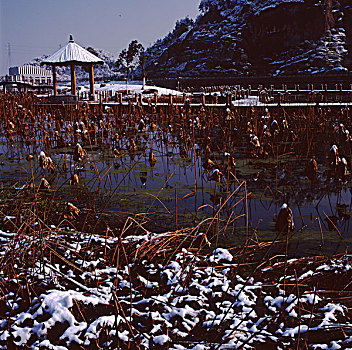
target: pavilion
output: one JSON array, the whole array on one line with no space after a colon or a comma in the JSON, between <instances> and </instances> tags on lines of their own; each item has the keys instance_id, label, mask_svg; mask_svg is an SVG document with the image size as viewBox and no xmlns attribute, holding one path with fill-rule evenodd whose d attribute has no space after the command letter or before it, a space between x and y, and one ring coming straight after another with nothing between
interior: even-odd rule
<instances>
[{"instance_id":1,"label":"pavilion","mask_svg":"<svg viewBox=\"0 0 352 350\"><path fill-rule=\"evenodd\" d=\"M49 65L52 67L53 77L53 84L54 96L57 96L57 87L56 66L71 66L71 91L72 95L76 95L76 83L75 66L78 65L85 67L89 72L90 92L90 96L93 97L94 95L94 77L93 64L102 64L105 62L90 52L80 46L74 42L72 34L70 38L68 43L53 54L41 62L41 65Z\"/></svg>"}]
</instances>

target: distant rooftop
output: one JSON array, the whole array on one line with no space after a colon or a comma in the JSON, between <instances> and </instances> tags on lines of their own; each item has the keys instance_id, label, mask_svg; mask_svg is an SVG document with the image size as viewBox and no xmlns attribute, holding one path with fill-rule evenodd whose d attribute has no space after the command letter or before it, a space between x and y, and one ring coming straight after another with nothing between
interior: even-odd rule
<instances>
[{"instance_id":1,"label":"distant rooftop","mask_svg":"<svg viewBox=\"0 0 352 350\"><path fill-rule=\"evenodd\" d=\"M72 63L79 64L85 63L96 64L103 64L104 62L103 60L88 51L73 41L73 35L70 35L70 39L68 43L53 54L47 58L43 60L41 64L56 65L64 65Z\"/></svg>"}]
</instances>

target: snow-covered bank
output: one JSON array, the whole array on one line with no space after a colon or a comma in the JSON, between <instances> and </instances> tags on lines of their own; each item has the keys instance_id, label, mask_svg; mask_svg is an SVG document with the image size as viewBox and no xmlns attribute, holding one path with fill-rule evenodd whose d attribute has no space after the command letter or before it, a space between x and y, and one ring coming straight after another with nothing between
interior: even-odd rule
<instances>
[{"instance_id":1,"label":"snow-covered bank","mask_svg":"<svg viewBox=\"0 0 352 350\"><path fill-rule=\"evenodd\" d=\"M152 94L156 93L159 95L170 95L168 94L177 95L183 95L178 91L174 90L156 86L152 85L145 85L143 89L143 83L136 81L132 81L127 84L123 81L114 81L107 83L98 83L94 84L95 92L110 92L114 94L120 92L125 92L128 90L129 94L133 94L146 93ZM85 84L78 84L78 91L80 94L85 93L89 93L89 83ZM61 84L57 87L59 92L70 91L71 87L69 84Z\"/></svg>"},{"instance_id":2,"label":"snow-covered bank","mask_svg":"<svg viewBox=\"0 0 352 350\"><path fill-rule=\"evenodd\" d=\"M7 241L1 241L1 255L4 259L6 252L11 251L19 259L15 263L16 274L0 274L2 289L0 332L0 349L7 349L10 345L24 346L34 349L68 349L74 346L111 349L132 347L170 349L225 349L262 348L264 344L280 349L296 346L297 338L308 343L310 349L336 349L349 347L352 342L352 330L350 324L350 313L347 307L331 299L331 289L345 286L345 291L349 290L352 266L346 259L312 259L294 260L260 268L251 267L246 276L239 276L239 266L235 256L225 249L215 249L211 254L199 255L198 250L181 248L167 258L161 251L150 253L155 246L177 238L176 233L125 237L127 238L92 236L82 237L74 232L56 232L45 238L45 247L55 248L57 258L47 256L43 265L31 253L39 242L35 238L6 235ZM29 258L24 262L16 252L24 250Z\"/></svg>"}]
</instances>

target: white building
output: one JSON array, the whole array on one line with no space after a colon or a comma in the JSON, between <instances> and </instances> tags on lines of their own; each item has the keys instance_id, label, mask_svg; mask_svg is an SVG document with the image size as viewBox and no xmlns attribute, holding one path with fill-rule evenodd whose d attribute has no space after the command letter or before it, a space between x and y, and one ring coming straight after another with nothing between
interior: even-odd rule
<instances>
[{"instance_id":1,"label":"white building","mask_svg":"<svg viewBox=\"0 0 352 350\"><path fill-rule=\"evenodd\" d=\"M22 66L9 68L9 79L12 81L16 81L29 82L36 85L48 85L52 84L52 71L49 69L42 68L38 66L30 65L24 65Z\"/></svg>"}]
</instances>

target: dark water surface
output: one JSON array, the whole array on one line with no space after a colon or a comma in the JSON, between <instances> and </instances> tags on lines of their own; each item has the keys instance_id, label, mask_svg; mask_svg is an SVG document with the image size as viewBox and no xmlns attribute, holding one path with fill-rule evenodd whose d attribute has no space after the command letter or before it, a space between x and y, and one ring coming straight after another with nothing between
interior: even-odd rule
<instances>
[{"instance_id":1,"label":"dark water surface","mask_svg":"<svg viewBox=\"0 0 352 350\"><path fill-rule=\"evenodd\" d=\"M243 142L232 153L236 162L236 167L228 167L228 158L223 150L215 150L210 157L223 174L219 181L211 180L212 169L206 170L203 165L206 158L202 148L202 139L195 136L195 146L191 145L187 150L177 137L158 128L154 131L147 127L146 132L139 132L135 138L138 150L132 154L129 150L129 138L122 134L117 144L107 141L104 150L97 146L84 144L87 156L83 162L76 164L72 158L75 141L70 139L71 146L63 148L52 147L49 153L58 170L55 176L44 171L45 176L51 179L52 187L61 191L68 200L81 205L80 200L84 193L90 193L88 206L93 203L102 210L144 215L147 220L145 226L155 231L176 230L176 206L177 208L177 227L196 225L206 218L211 218L221 208L218 218L218 229L227 228L219 237L219 242L223 245L232 246L243 242L245 238L252 235L255 242L275 239L275 217L283 203L287 202L293 211L297 231L290 240L288 248L292 255L303 255L309 253L332 253L344 251L351 244L352 234L350 215L352 211L350 180L343 181L329 178L326 164L319 164L318 183L312 184L304 175L304 162L289 152L285 155L263 159L249 159L246 155L246 147ZM20 187L33 179L38 184L43 174L37 159L38 154L43 149L42 135L37 135L38 139L37 145L26 145L15 140L9 144L3 136L0 146L0 179L5 186L13 185ZM80 185L75 187L69 186L69 179L74 171L79 175ZM342 241L337 231L328 224L327 216L336 218L336 227L342 236ZM152 148L157 160L155 164L149 162L149 153ZM34 154L35 158L32 164L25 157L30 153ZM67 173L61 170L65 159L69 169ZM112 150L119 147L120 155L116 157ZM216 135L211 142L216 144Z\"/></svg>"}]
</instances>

